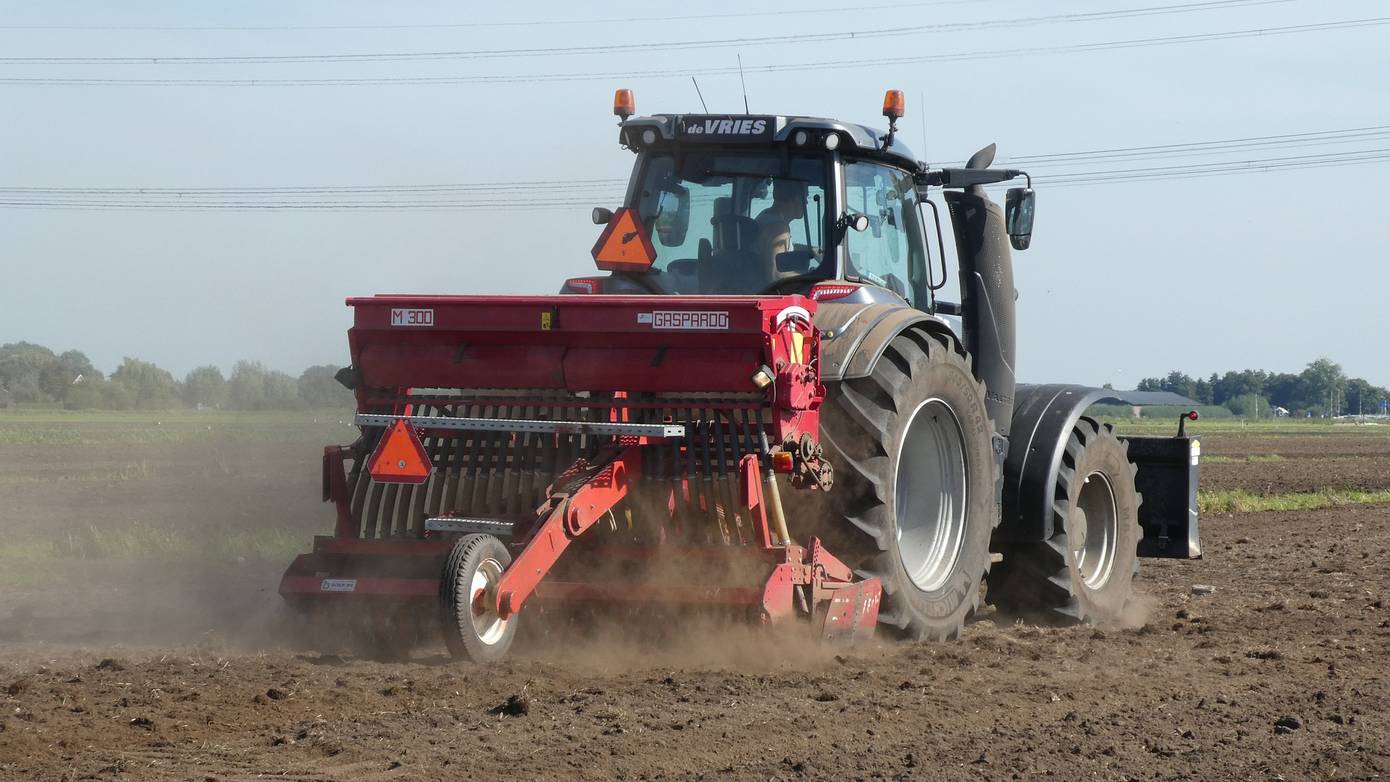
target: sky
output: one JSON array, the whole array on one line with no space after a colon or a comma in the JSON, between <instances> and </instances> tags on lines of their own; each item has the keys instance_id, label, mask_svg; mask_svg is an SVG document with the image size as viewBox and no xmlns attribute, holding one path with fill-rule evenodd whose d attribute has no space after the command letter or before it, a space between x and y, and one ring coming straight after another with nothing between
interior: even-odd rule
<instances>
[{"instance_id":1,"label":"sky","mask_svg":"<svg viewBox=\"0 0 1390 782\"><path fill-rule=\"evenodd\" d=\"M999 143L1000 159L1390 126L1390 26L1380 25L1114 48L1080 46L1386 17L1374 0L1043 2L1024 0L869 0L861 10L819 3L705 2L468 4L436 2L0 2L0 343L21 340L85 352L105 372L132 355L182 374L196 366L252 359L295 374L309 364L347 363L348 296L381 293L554 293L565 278L592 272L590 206L617 206L633 155L619 147L611 103L615 87L633 88L639 113L699 112L692 71L712 113L743 110L737 59L741 57L752 112L827 116L877 125L884 89L901 88L909 99L901 130L917 155L937 165L958 164L987 142ZM1294 372L1324 354L1378 385L1390 383L1390 352L1383 347L1390 225L1382 215L1388 159L1170 180L1103 182L1098 174L1049 184L1044 175L1242 161L1390 149L1382 135L1158 158L1078 155L1037 167L1038 211L1032 250L1015 254L1021 381L1134 384L1177 367L1195 375L1248 367ZM303 210L31 208L34 203L111 203L71 188L253 188L451 185L514 182L512 189L469 191L468 208ZM168 61L180 57L289 57L410 53L390 60ZM242 191L217 203L305 202L306 197ZM121 203L198 203L197 196L114 196ZM341 84L341 80L461 77L474 81ZM1096 13L1181 6L1191 10L1096 18ZM155 80L152 84L73 84L71 80ZM401 201L372 194L306 200ZM122 58L136 62L55 62L51 58ZM404 200L458 202L429 192ZM734 39L732 45L659 46Z\"/></svg>"}]
</instances>

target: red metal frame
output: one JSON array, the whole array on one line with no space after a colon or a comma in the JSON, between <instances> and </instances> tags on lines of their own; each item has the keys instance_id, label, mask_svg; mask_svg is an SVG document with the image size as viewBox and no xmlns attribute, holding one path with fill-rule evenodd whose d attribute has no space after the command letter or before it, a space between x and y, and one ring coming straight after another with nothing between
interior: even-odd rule
<instances>
[{"instance_id":1,"label":"red metal frame","mask_svg":"<svg viewBox=\"0 0 1390 782\"><path fill-rule=\"evenodd\" d=\"M411 414L409 387L472 388L484 377L488 388L595 393L602 402L545 398L543 405L612 407L614 397L636 409L662 403L627 400L630 393L651 391L729 396L725 409L770 409L766 436L773 450L818 437L818 410L826 392L819 380L820 336L811 322L816 302L800 296L561 296L539 297L393 296L348 299L356 314L349 338L361 412ZM861 581L814 538L805 545L779 545L765 488L767 466L757 454L743 455L737 465L737 513L753 527L740 546L588 546L585 555L618 558L677 556L696 567L684 583L564 581L548 576L572 544L608 516L642 478L643 447L660 441L626 438L592 462L579 461L557 479L531 521L514 526L513 561L487 599L502 618L516 614L532 598L546 600L743 605L770 623L802 616L824 616L823 634L836 639L872 633L882 592L877 579ZM437 599L443 562L453 544L452 535L419 539L363 539L353 518L346 466L352 449L329 446L323 455L323 497L337 509L334 537L317 539L313 553L299 557L282 580L281 593L293 597ZM672 485L685 504L727 501L701 494L700 482L679 477ZM420 575L383 575L383 562ZM626 409L612 411L613 420L627 420Z\"/></svg>"},{"instance_id":2,"label":"red metal frame","mask_svg":"<svg viewBox=\"0 0 1390 782\"><path fill-rule=\"evenodd\" d=\"M587 471L592 473L572 491L552 492L549 506L543 510L522 551L503 574L497 586L495 595L497 612L504 620L518 612L536 587L545 577L571 542L590 528L627 495L630 480L640 475L641 455L640 445L632 444L594 471L582 460L556 483L563 485L568 475L571 480Z\"/></svg>"}]
</instances>

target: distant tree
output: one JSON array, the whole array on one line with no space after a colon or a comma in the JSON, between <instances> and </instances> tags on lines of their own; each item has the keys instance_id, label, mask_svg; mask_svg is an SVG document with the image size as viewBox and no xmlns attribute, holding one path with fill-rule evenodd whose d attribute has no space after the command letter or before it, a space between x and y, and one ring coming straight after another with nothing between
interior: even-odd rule
<instances>
[{"instance_id":1,"label":"distant tree","mask_svg":"<svg viewBox=\"0 0 1390 782\"><path fill-rule=\"evenodd\" d=\"M45 390L44 374L46 370L52 372L51 367L57 363L57 356L48 348L33 343L18 342L0 345L0 387L4 388L10 399L16 402L47 402L56 399Z\"/></svg>"},{"instance_id":2,"label":"distant tree","mask_svg":"<svg viewBox=\"0 0 1390 782\"><path fill-rule=\"evenodd\" d=\"M1334 415L1339 414L1341 410L1342 396L1347 380L1341 366L1326 358L1320 358L1308 364L1299 377L1301 382L1300 399L1303 407L1309 409L1320 408Z\"/></svg>"},{"instance_id":3,"label":"distant tree","mask_svg":"<svg viewBox=\"0 0 1390 782\"><path fill-rule=\"evenodd\" d=\"M1269 375L1265 384L1265 395L1273 404L1292 410L1300 409L1301 381L1300 376L1289 373L1277 373Z\"/></svg>"},{"instance_id":4,"label":"distant tree","mask_svg":"<svg viewBox=\"0 0 1390 782\"><path fill-rule=\"evenodd\" d=\"M281 371L273 370L267 373L265 383L265 394L264 409L286 410L302 407L295 378Z\"/></svg>"},{"instance_id":5,"label":"distant tree","mask_svg":"<svg viewBox=\"0 0 1390 782\"><path fill-rule=\"evenodd\" d=\"M1379 404L1381 399L1390 399L1390 391L1385 388L1376 386L1361 378L1354 378L1347 381L1346 390L1346 411L1350 413L1379 414Z\"/></svg>"},{"instance_id":6,"label":"distant tree","mask_svg":"<svg viewBox=\"0 0 1390 782\"><path fill-rule=\"evenodd\" d=\"M128 387L121 383L108 380L97 386L101 396L101 407L105 409L120 410L133 409L136 405L135 396Z\"/></svg>"},{"instance_id":7,"label":"distant tree","mask_svg":"<svg viewBox=\"0 0 1390 782\"><path fill-rule=\"evenodd\" d=\"M1152 378L1145 378L1141 379L1136 387L1137 391L1159 391L1163 390L1163 379L1154 377Z\"/></svg>"},{"instance_id":8,"label":"distant tree","mask_svg":"<svg viewBox=\"0 0 1390 782\"><path fill-rule=\"evenodd\" d=\"M138 409L164 409L178 406L179 398L179 388L172 375L167 371L151 363L129 357L126 357L110 378L111 383L123 387L129 394L132 406Z\"/></svg>"},{"instance_id":9,"label":"distant tree","mask_svg":"<svg viewBox=\"0 0 1390 782\"><path fill-rule=\"evenodd\" d=\"M342 407L354 405L354 398L352 392L340 384L335 377L340 368L333 365L315 365L304 370L297 382L299 399L308 406L315 408Z\"/></svg>"},{"instance_id":10,"label":"distant tree","mask_svg":"<svg viewBox=\"0 0 1390 782\"><path fill-rule=\"evenodd\" d=\"M228 405L234 409L241 410L255 410L264 408L266 400L266 386L267 370L258 362L243 360L236 363L228 380Z\"/></svg>"},{"instance_id":11,"label":"distant tree","mask_svg":"<svg viewBox=\"0 0 1390 782\"><path fill-rule=\"evenodd\" d=\"M1212 375L1213 404L1223 404L1236 397L1248 394L1265 395L1269 374L1261 370L1247 370L1240 371L1228 371L1218 379L1216 375Z\"/></svg>"},{"instance_id":12,"label":"distant tree","mask_svg":"<svg viewBox=\"0 0 1390 782\"><path fill-rule=\"evenodd\" d=\"M1206 380L1200 378L1195 380L1192 386L1193 392L1190 397L1205 405L1212 405L1213 391L1211 384Z\"/></svg>"},{"instance_id":13,"label":"distant tree","mask_svg":"<svg viewBox=\"0 0 1390 782\"><path fill-rule=\"evenodd\" d=\"M1247 393L1228 400L1225 406L1234 414L1239 416L1267 418L1271 416L1271 406L1269 401L1254 393Z\"/></svg>"},{"instance_id":14,"label":"distant tree","mask_svg":"<svg viewBox=\"0 0 1390 782\"><path fill-rule=\"evenodd\" d=\"M228 381L228 403L233 409L250 410L291 409L300 406L298 388L295 379L284 372L269 370L258 362L242 360L236 364Z\"/></svg>"},{"instance_id":15,"label":"distant tree","mask_svg":"<svg viewBox=\"0 0 1390 782\"><path fill-rule=\"evenodd\" d=\"M183 402L190 407L224 407L228 400L228 383L217 366L202 366L190 371L183 382Z\"/></svg>"}]
</instances>

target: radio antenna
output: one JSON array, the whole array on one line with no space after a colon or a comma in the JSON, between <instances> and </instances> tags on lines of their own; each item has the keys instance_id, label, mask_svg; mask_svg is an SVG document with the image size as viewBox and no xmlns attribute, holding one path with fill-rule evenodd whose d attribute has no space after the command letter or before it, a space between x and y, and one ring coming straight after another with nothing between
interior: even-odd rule
<instances>
[{"instance_id":1,"label":"radio antenna","mask_svg":"<svg viewBox=\"0 0 1390 782\"><path fill-rule=\"evenodd\" d=\"M918 111L921 118L921 123L923 140L922 143L921 154L925 156L927 153L927 146L928 140L926 118L926 106L924 96L924 92L919 92L919 98Z\"/></svg>"},{"instance_id":2,"label":"radio antenna","mask_svg":"<svg viewBox=\"0 0 1390 782\"><path fill-rule=\"evenodd\" d=\"M707 115L709 113L696 79L692 74L691 78L704 111Z\"/></svg>"},{"instance_id":3,"label":"radio antenna","mask_svg":"<svg viewBox=\"0 0 1390 782\"><path fill-rule=\"evenodd\" d=\"M736 53L739 70L740 79L743 92L743 96L745 107L745 114L750 114L746 85L743 68L741 60L741 53L737 54Z\"/></svg>"}]
</instances>

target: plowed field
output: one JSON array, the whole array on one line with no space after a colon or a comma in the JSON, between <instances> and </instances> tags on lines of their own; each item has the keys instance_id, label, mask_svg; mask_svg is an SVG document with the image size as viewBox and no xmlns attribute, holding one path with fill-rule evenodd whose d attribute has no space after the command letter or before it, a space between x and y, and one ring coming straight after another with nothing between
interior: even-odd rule
<instances>
[{"instance_id":1,"label":"plowed field","mask_svg":"<svg viewBox=\"0 0 1390 782\"><path fill-rule=\"evenodd\" d=\"M1203 518L1206 559L1144 561L1139 580L1146 608L1131 629L1038 626L985 612L959 642L919 645L885 642L846 650L731 628L669 628L661 640L636 640L612 632L534 651L498 668L450 662L438 647L419 649L409 661L386 663L288 648L273 589L287 557L332 524L328 508L318 504L317 447L344 434L333 424L251 426L253 438L220 417L205 434L186 416L155 438L114 434L82 419L52 424L53 438L0 418L0 780L748 779L1370 779L1390 770L1390 506L1369 505ZM1207 434L1203 454L1225 456L1204 468L1204 487L1262 494L1337 488L1390 489L1390 437L1360 430L1313 435Z\"/></svg>"}]
</instances>

